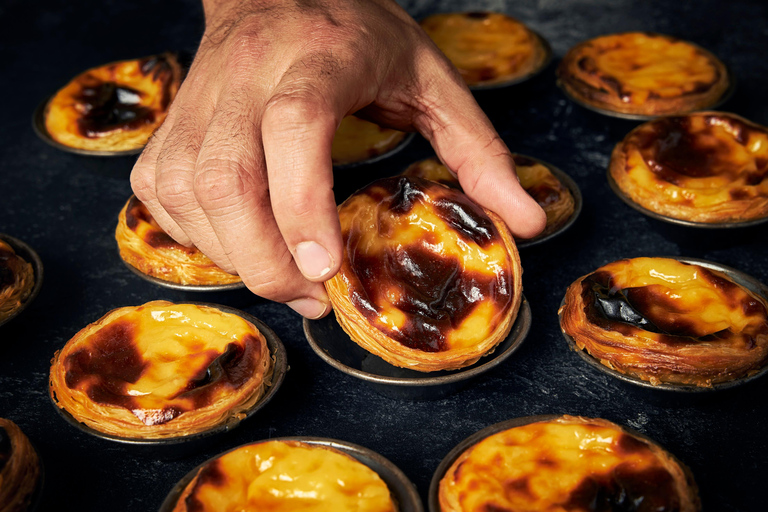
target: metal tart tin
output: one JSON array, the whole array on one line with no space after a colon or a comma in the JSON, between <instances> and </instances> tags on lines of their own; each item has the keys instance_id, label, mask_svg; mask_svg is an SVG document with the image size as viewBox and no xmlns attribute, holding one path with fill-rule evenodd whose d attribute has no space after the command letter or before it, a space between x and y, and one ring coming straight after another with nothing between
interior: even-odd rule
<instances>
[{"instance_id":1,"label":"metal tart tin","mask_svg":"<svg viewBox=\"0 0 768 512\"><path fill-rule=\"evenodd\" d=\"M568 98L575 103L587 109L600 114L616 118L635 121L646 121L662 117L688 114L696 111L711 110L717 109L731 99L736 88L735 77L726 64L726 69L729 79L729 86L716 102L701 107L694 110L690 110L657 115L637 114L618 112L592 105L570 94L558 78L557 85Z\"/></svg>"},{"instance_id":2,"label":"metal tart tin","mask_svg":"<svg viewBox=\"0 0 768 512\"><path fill-rule=\"evenodd\" d=\"M0 233L0 238L13 248L14 252L33 266L34 284L29 296L16 311L6 318L0 321L0 326L4 325L20 314L24 310L28 307L31 302L37 297L42 286L44 274L42 262L39 256L30 246L18 239L6 234Z\"/></svg>"},{"instance_id":3,"label":"metal tart tin","mask_svg":"<svg viewBox=\"0 0 768 512\"><path fill-rule=\"evenodd\" d=\"M376 472L387 485L399 512L424 512L424 508L414 485L400 469L387 459L370 449L344 441L318 437L295 436L291 437L281 437L248 443L229 450L211 458L188 473L173 487L160 507L159 512L171 512L175 506L184 489L192 480L200 469L207 464L230 452L247 445L269 441L296 441L316 446L323 446L336 449L354 458Z\"/></svg>"},{"instance_id":4,"label":"metal tart tin","mask_svg":"<svg viewBox=\"0 0 768 512\"><path fill-rule=\"evenodd\" d=\"M394 155L401 151L412 142L416 135L414 131L413 133L407 133L406 135L396 146L389 150L376 156L359 161L342 164L333 165L333 169L340 171L378 162Z\"/></svg>"},{"instance_id":5,"label":"metal tart tin","mask_svg":"<svg viewBox=\"0 0 768 512\"><path fill-rule=\"evenodd\" d=\"M604 365L585 350L580 350L572 337L560 329L569 348L577 353L579 357L589 365L603 373L627 383L650 389L659 390L692 393L704 393L732 388L752 381L768 373L768 364L763 366L760 370L753 374L728 381L714 384L710 387L670 383L662 383L655 385L640 378L617 371ZM742 286L752 293L768 301L768 287L756 279L740 271L728 266L702 259L670 256L661 256L665 258L674 259L686 263L698 265L708 269L720 272L734 282ZM565 301L563 297L558 310L558 319L562 317L561 309Z\"/></svg>"},{"instance_id":6,"label":"metal tart tin","mask_svg":"<svg viewBox=\"0 0 768 512\"><path fill-rule=\"evenodd\" d=\"M523 296L518 314L509 334L495 349L492 353L484 356L474 364L461 369L449 371L421 372L395 366L370 353L353 342L337 321L334 314L319 320L304 319L303 326L305 335L311 347L320 358L335 368L347 374L364 381L380 394L391 398L411 400L423 400L438 399L455 392L466 386L469 380L496 367L513 354L523 342L529 331L531 324L531 311L528 302Z\"/></svg>"},{"instance_id":7,"label":"metal tart tin","mask_svg":"<svg viewBox=\"0 0 768 512\"><path fill-rule=\"evenodd\" d=\"M637 211L647 216L659 221L686 227L699 228L712 230L721 229L746 228L762 224L768 222L768 216L741 221L712 223L698 222L666 216L646 208L635 202L628 196L620 188L608 169L607 174L607 181L612 191L626 204Z\"/></svg>"},{"instance_id":8,"label":"metal tart tin","mask_svg":"<svg viewBox=\"0 0 768 512\"><path fill-rule=\"evenodd\" d=\"M544 58L538 67L533 69L530 73L511 80L504 80L491 83L468 85L469 89L474 92L493 90L509 87L524 83L539 75L551 63L553 54L551 46L547 40L543 36L526 25L526 26L540 42L545 54Z\"/></svg>"},{"instance_id":9,"label":"metal tart tin","mask_svg":"<svg viewBox=\"0 0 768 512\"><path fill-rule=\"evenodd\" d=\"M101 432L80 422L64 409L59 407L51 395L49 386L48 396L57 413L68 423L84 433L105 440L139 448L139 454L143 448L147 456L184 456L208 445L212 437L228 432L255 414L270 402L280 387L288 370L287 355L284 345L272 329L260 320L249 314L234 308L222 305L202 302L186 301L179 301L175 304L191 304L215 308L225 313L237 315L253 324L264 336L273 359L273 372L270 384L262 397L247 411L242 419L230 418L223 424L212 427L204 431L189 435L177 437L157 439L133 438L118 436Z\"/></svg>"},{"instance_id":10,"label":"metal tart tin","mask_svg":"<svg viewBox=\"0 0 768 512\"><path fill-rule=\"evenodd\" d=\"M218 292L236 290L245 288L245 285L242 281L233 283L225 284L197 285L186 285L165 280L145 274L131 264L120 258L127 268L135 274L145 280L149 282L162 287L179 291L192 292Z\"/></svg>"},{"instance_id":11,"label":"metal tart tin","mask_svg":"<svg viewBox=\"0 0 768 512\"><path fill-rule=\"evenodd\" d=\"M518 154L520 156L541 164L547 168L570 192L574 200L574 209L569 218L554 231L545 235L537 236L530 239L515 240L518 249L523 249L537 245L547 241L561 234L573 225L580 214L583 206L583 200L581 192L577 184L568 174L551 164L547 162L526 155Z\"/></svg>"},{"instance_id":12,"label":"metal tart tin","mask_svg":"<svg viewBox=\"0 0 768 512\"><path fill-rule=\"evenodd\" d=\"M67 146L55 140L48 131L45 125L45 115L47 106L49 102L53 97L53 95L44 99L35 110L32 117L32 126L34 131L41 140L53 147L60 150L76 154L90 156L121 156L136 155L142 152L145 147L141 147L128 150L117 151L95 150L89 150Z\"/></svg>"}]
</instances>

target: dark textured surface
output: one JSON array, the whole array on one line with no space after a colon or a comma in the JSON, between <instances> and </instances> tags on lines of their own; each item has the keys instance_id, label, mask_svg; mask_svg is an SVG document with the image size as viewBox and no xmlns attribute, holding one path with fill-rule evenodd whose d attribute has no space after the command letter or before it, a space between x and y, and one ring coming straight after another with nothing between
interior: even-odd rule
<instances>
[{"instance_id":1,"label":"dark textured surface","mask_svg":"<svg viewBox=\"0 0 768 512\"><path fill-rule=\"evenodd\" d=\"M156 511L175 482L194 466L218 452L249 441L279 436L305 435L338 438L374 449L404 470L425 497L432 471L455 444L482 427L518 416L563 413L602 417L632 427L658 441L691 467L699 485L705 511L764 511L763 486L768 474L768 378L723 392L689 395L636 388L595 371L568 350L558 328L556 310L567 286L576 278L614 259L646 255L677 255L709 259L738 268L764 282L768 281L766 227L722 233L666 226L629 208L611 192L604 177L611 149L636 123L603 117L573 104L554 86L554 67L568 48L583 39L614 31L638 29L661 32L692 40L719 55L731 66L738 82L735 96L722 108L768 125L768 63L763 52L768 46L768 4L759 1L695 2L594 0L465 2L466 6L504 10L526 22L551 42L555 62L538 79L515 88L476 94L512 150L548 161L572 175L585 196L582 216L566 235L522 252L525 292L533 311L533 326L527 341L507 362L455 395L437 401L411 402L385 398L319 360L303 338L300 318L284 306L266 302L242 292L203 295L163 290L134 276L118 259L113 234L118 212L130 193L128 176L135 157L91 158L63 153L42 143L31 130L31 114L39 102L77 73L97 64L175 49L193 51L202 29L201 9L193 0L68 2L5 0L0 7L0 88L4 105L0 123L0 231L21 239L37 250L45 265L46 281L36 301L20 316L0 329L0 415L18 423L38 448L47 470L42 510L119 511ZM264 410L207 448L175 458L92 439L62 421L49 402L46 389L49 358L77 331L115 307L138 304L155 299L211 301L238 307L269 323L286 345L291 369L280 392ZM336 174L340 197L376 177L395 173L413 160L431 155L427 144L419 138L404 151L384 162ZM455 6L460 2L403 1L416 17Z\"/></svg>"}]
</instances>

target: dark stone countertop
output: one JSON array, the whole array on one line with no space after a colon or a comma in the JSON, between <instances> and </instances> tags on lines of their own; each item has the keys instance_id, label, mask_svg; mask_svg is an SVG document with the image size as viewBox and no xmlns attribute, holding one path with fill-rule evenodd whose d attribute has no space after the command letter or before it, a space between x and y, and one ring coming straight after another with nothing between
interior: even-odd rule
<instances>
[{"instance_id":1,"label":"dark stone countertop","mask_svg":"<svg viewBox=\"0 0 768 512\"><path fill-rule=\"evenodd\" d=\"M768 125L768 59L768 3L747 0L690 2L606 0L447 2L403 1L414 17L460 7L503 10L529 24L551 42L555 60L542 75L521 86L475 94L512 150L551 162L575 178L585 198L582 215L570 231L546 244L521 251L525 292L533 312L533 326L525 343L509 360L459 393L436 401L404 401L381 397L364 384L331 368L314 354L304 338L300 318L286 307L241 292L204 295L164 290L135 277L119 260L113 236L117 214L130 193L128 178L135 157L95 158L64 153L46 145L31 130L31 115L40 102L76 74L97 64L169 50L193 51L203 28L201 7L193 0L69 2L6 0L0 8L0 97L5 98L0 123L0 231L19 238L37 250L45 265L45 282L39 297L22 315L0 329L0 416L17 422L38 448L46 470L42 510L117 511L157 510L172 485L198 463L230 447L269 437L303 435L337 438L371 448L401 467L425 498L432 473L449 449L473 432L497 422L521 416L564 413L606 418L637 430L661 443L692 469L700 488L705 511L765 511L761 488L768 476L768 379L764 378L735 389L713 393L682 394L639 388L613 379L586 365L564 344L555 312L569 283L605 263L625 257L667 255L703 258L735 267L768 283L766 227L715 233L675 227L652 220L629 208L611 192L604 177L612 147L638 123L601 116L569 102L555 85L554 68L568 48L584 39L615 31L642 30L665 33L699 43L726 61L738 81L735 95L721 108ZM264 410L203 450L174 459L91 438L62 421L46 396L50 357L76 332L114 307L140 304L154 299L210 301L240 308L269 323L286 345L291 369L281 390ZM412 161L432 155L428 144L418 137L405 151L380 163L336 173L339 198L377 177L396 173Z\"/></svg>"}]
</instances>

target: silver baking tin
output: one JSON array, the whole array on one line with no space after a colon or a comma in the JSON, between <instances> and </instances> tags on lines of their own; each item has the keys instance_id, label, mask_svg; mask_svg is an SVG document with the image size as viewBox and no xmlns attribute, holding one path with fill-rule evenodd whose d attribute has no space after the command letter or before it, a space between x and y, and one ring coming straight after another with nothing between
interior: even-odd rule
<instances>
[{"instance_id":1,"label":"silver baking tin","mask_svg":"<svg viewBox=\"0 0 768 512\"><path fill-rule=\"evenodd\" d=\"M367 159L356 162L353 162L342 164L333 165L333 169L340 171L374 163L390 157L401 151L412 142L416 135L415 131L414 133L407 133L405 137L394 147L388 151Z\"/></svg>"},{"instance_id":2,"label":"silver baking tin","mask_svg":"<svg viewBox=\"0 0 768 512\"><path fill-rule=\"evenodd\" d=\"M543 48L545 55L540 65L529 73L511 80L477 84L468 86L471 91L475 92L499 89L516 85L523 83L539 75L551 63L553 54L551 46L547 40L537 32L526 26L540 42Z\"/></svg>"},{"instance_id":3,"label":"silver baking tin","mask_svg":"<svg viewBox=\"0 0 768 512\"><path fill-rule=\"evenodd\" d=\"M273 358L274 367L270 385L263 396L249 409L245 412L245 416L239 420L232 418L223 424L195 434L170 438L155 439L133 438L122 437L101 432L80 422L69 413L58 405L51 395L49 386L48 396L54 408L65 421L82 432L101 439L132 446L149 448L149 456L183 454L188 448L203 445L205 441L214 436L228 432L255 414L270 402L280 387L288 370L287 355L284 346L273 330L260 320L249 314L237 309L222 305L202 302L188 301L179 301L174 304L192 304L214 308L226 313L237 315L251 323L264 335L270 352ZM180 448L183 444L184 450L157 451L160 448Z\"/></svg>"},{"instance_id":4,"label":"silver baking tin","mask_svg":"<svg viewBox=\"0 0 768 512\"><path fill-rule=\"evenodd\" d=\"M387 459L379 454L367 448L346 441L317 437L296 436L294 437L283 437L259 441L240 446L211 458L188 473L173 487L160 507L159 512L171 512L175 506L184 489L203 466L230 452L251 444L269 441L296 441L316 446L322 446L336 449L352 457L376 472L387 485L391 495L397 506L398 512L424 512L423 504L414 485L400 469Z\"/></svg>"},{"instance_id":5,"label":"silver baking tin","mask_svg":"<svg viewBox=\"0 0 768 512\"><path fill-rule=\"evenodd\" d=\"M597 359L593 357L585 350L580 350L572 337L565 333L561 328L563 336L570 349L576 352L580 358L592 367L603 373L627 383L655 390L695 393L704 393L732 388L752 381L768 373L768 365L764 365L760 370L753 374L726 382L714 384L710 387L669 383L662 383L655 385L641 379L612 369L604 365ZM717 271L723 274L731 280L756 295L768 301L768 286L748 275L731 267L706 260L692 258L669 256L661 256L665 258L674 259L686 263L698 265L708 269ZM562 326L562 316L561 309L565 301L564 297L558 310L558 317Z\"/></svg>"},{"instance_id":6,"label":"silver baking tin","mask_svg":"<svg viewBox=\"0 0 768 512\"><path fill-rule=\"evenodd\" d=\"M549 169L552 173L570 192L574 200L574 210L569 218L556 230L548 234L528 239L515 240L518 249L522 249L538 245L551 239L563 233L573 225L580 214L583 206L583 200L581 192L575 181L566 173L553 165L549 163L527 155L517 154L520 156L539 163Z\"/></svg>"},{"instance_id":7,"label":"silver baking tin","mask_svg":"<svg viewBox=\"0 0 768 512\"><path fill-rule=\"evenodd\" d=\"M44 274L42 262L37 253L28 245L22 241L16 238L6 234L0 233L0 238L13 248L14 252L33 266L34 284L29 296L18 309L5 319L0 320L0 326L4 325L23 312L33 301L37 296L42 286Z\"/></svg>"},{"instance_id":8,"label":"silver baking tin","mask_svg":"<svg viewBox=\"0 0 768 512\"><path fill-rule=\"evenodd\" d=\"M762 224L768 222L768 216L742 221L713 223L697 222L666 216L645 208L634 201L622 191L611 174L610 165L607 174L607 181L612 191L624 202L629 206L639 212L647 216L659 221L686 227L709 229L723 229L746 228Z\"/></svg>"},{"instance_id":9,"label":"silver baking tin","mask_svg":"<svg viewBox=\"0 0 768 512\"><path fill-rule=\"evenodd\" d=\"M47 105L53 96L50 96L42 101L35 110L32 117L32 126L34 131L40 139L54 148L71 153L89 156L105 156L114 157L136 155L143 151L143 147L120 151L89 150L67 146L53 139L45 126L45 113Z\"/></svg>"},{"instance_id":10,"label":"silver baking tin","mask_svg":"<svg viewBox=\"0 0 768 512\"><path fill-rule=\"evenodd\" d=\"M333 314L319 320L304 319L303 326L305 335L311 347L320 358L333 367L368 384L378 393L391 398L413 400L438 399L455 392L467 385L469 380L496 367L512 355L521 345L528 333L531 325L531 311L528 302L523 296L517 317L508 336L496 347L493 353L485 356L471 366L451 371L421 372L391 365L379 357L368 352L353 342L339 324Z\"/></svg>"},{"instance_id":11,"label":"silver baking tin","mask_svg":"<svg viewBox=\"0 0 768 512\"><path fill-rule=\"evenodd\" d=\"M145 280L151 283L162 287L179 291L192 292L218 292L236 290L245 288L245 284L241 281L227 284L197 285L186 285L165 280L145 274L131 264L120 258L127 268L135 274Z\"/></svg>"},{"instance_id":12,"label":"silver baking tin","mask_svg":"<svg viewBox=\"0 0 768 512\"><path fill-rule=\"evenodd\" d=\"M662 117L682 115L688 114L696 111L713 110L718 108L732 98L736 87L736 81L734 75L726 65L727 72L729 79L729 86L717 101L712 104L704 106L695 110L682 111L657 115L653 115L635 114L618 112L603 108L591 105L571 95L558 78L557 85L568 98L575 103L587 109L600 114L621 119L637 121L647 121Z\"/></svg>"}]
</instances>

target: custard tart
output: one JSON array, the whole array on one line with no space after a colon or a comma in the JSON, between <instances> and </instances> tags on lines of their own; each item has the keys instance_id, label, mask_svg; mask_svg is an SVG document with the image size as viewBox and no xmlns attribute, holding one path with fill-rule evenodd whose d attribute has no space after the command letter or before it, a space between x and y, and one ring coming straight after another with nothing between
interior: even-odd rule
<instances>
[{"instance_id":1,"label":"custard tart","mask_svg":"<svg viewBox=\"0 0 768 512\"><path fill-rule=\"evenodd\" d=\"M460 191L423 179L400 176L376 181L352 195L338 207L344 248L340 271L325 284L338 322L354 342L393 365L420 371L452 370L471 365L505 339L517 314L522 297L521 269L517 249L508 228L498 216L474 203Z\"/></svg>"},{"instance_id":2,"label":"custard tart","mask_svg":"<svg viewBox=\"0 0 768 512\"><path fill-rule=\"evenodd\" d=\"M516 82L535 74L546 65L550 55L549 47L542 38L523 23L502 13L486 12L456 12L436 14L428 17L419 22L421 26L439 48L454 65L470 87Z\"/></svg>"},{"instance_id":3,"label":"custard tart","mask_svg":"<svg viewBox=\"0 0 768 512\"><path fill-rule=\"evenodd\" d=\"M11 317L22 307L32 294L35 282L35 278L32 264L26 261L14 251L13 247L0 238L0 324Z\"/></svg>"},{"instance_id":4,"label":"custard tart","mask_svg":"<svg viewBox=\"0 0 768 512\"><path fill-rule=\"evenodd\" d=\"M332 162L334 166L341 166L370 161L389 153L405 142L408 133L384 127L352 115L343 118L335 134L332 144Z\"/></svg>"},{"instance_id":5,"label":"custard tart","mask_svg":"<svg viewBox=\"0 0 768 512\"><path fill-rule=\"evenodd\" d=\"M610 263L577 280L568 288L560 312L561 329L572 338L578 350L583 350L607 368L654 385L667 384L693 386L704 388L754 375L768 362L768 303L766 299L728 278L724 273L701 265L668 258L633 258Z\"/></svg>"},{"instance_id":6,"label":"custard tart","mask_svg":"<svg viewBox=\"0 0 768 512\"><path fill-rule=\"evenodd\" d=\"M115 236L121 258L129 265L143 274L166 282L189 286L229 285L242 282L240 277L224 271L195 247L186 247L179 244L163 231L151 215L145 205L132 195L119 214Z\"/></svg>"},{"instance_id":7,"label":"custard tart","mask_svg":"<svg viewBox=\"0 0 768 512\"><path fill-rule=\"evenodd\" d=\"M629 432L620 426L606 420L566 416L504 428L508 424L521 423L514 421L488 428L496 433L483 437L458 455L439 481L438 495L440 512L482 512L491 511L582 512L630 510L636 512L697 512L701 510L697 487L689 470L653 441Z\"/></svg>"},{"instance_id":8,"label":"custard tart","mask_svg":"<svg viewBox=\"0 0 768 512\"><path fill-rule=\"evenodd\" d=\"M49 100L44 111L44 124L47 135L63 146L80 150L102 152L122 152L141 149L155 130L164 120L181 83L181 68L175 56L169 53L142 58L115 62L90 69L78 75Z\"/></svg>"},{"instance_id":9,"label":"custard tart","mask_svg":"<svg viewBox=\"0 0 768 512\"><path fill-rule=\"evenodd\" d=\"M261 398L270 385L273 371L273 358L264 335L253 323L240 316L218 308L197 304L176 304L165 301L153 301L140 306L118 308L78 332L52 359L49 391L55 405L91 429L119 438L138 439L158 439L183 437L238 423Z\"/></svg>"},{"instance_id":10,"label":"custard tart","mask_svg":"<svg viewBox=\"0 0 768 512\"><path fill-rule=\"evenodd\" d=\"M730 88L731 80L724 64L712 53L690 42L665 35L641 32L628 32L601 36L581 43L569 50L557 69L559 83L566 93L578 102L599 111L651 117L684 113L712 107L720 101Z\"/></svg>"},{"instance_id":11,"label":"custard tart","mask_svg":"<svg viewBox=\"0 0 768 512\"><path fill-rule=\"evenodd\" d=\"M524 190L533 197L546 213L547 221L544 231L537 237L546 236L556 231L568 221L574 213L575 207L575 200L569 189L556 177L548 166L539 161L523 155L513 154L517 175ZM405 170L403 174L422 178L437 182L453 188L461 189L458 179L437 158L433 157L414 163Z\"/></svg>"},{"instance_id":12,"label":"custard tart","mask_svg":"<svg viewBox=\"0 0 768 512\"><path fill-rule=\"evenodd\" d=\"M17 425L9 420L0 418L0 512L23 512L28 510L38 490L41 473L40 463L37 454L28 439Z\"/></svg>"},{"instance_id":13,"label":"custard tart","mask_svg":"<svg viewBox=\"0 0 768 512\"><path fill-rule=\"evenodd\" d=\"M396 512L397 508L391 497L387 485L375 471L352 457L331 447L288 440L271 440L245 445L228 452L204 464L181 493L172 512L217 512L225 510L284 511L345 512Z\"/></svg>"},{"instance_id":14,"label":"custard tart","mask_svg":"<svg viewBox=\"0 0 768 512\"><path fill-rule=\"evenodd\" d=\"M663 216L695 223L718 224L751 221L768 216L768 129L733 114L718 112L700 112L686 115L662 118L647 122L634 129L613 150L608 174L625 197L637 205Z\"/></svg>"}]
</instances>

